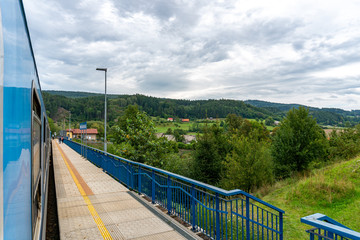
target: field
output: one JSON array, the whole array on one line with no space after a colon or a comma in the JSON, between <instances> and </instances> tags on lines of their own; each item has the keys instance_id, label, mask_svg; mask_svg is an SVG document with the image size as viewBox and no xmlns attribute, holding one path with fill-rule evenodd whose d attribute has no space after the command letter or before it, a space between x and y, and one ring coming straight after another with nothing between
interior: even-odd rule
<instances>
[{"instance_id":1,"label":"field","mask_svg":"<svg viewBox=\"0 0 360 240\"><path fill-rule=\"evenodd\" d=\"M173 130L177 129L181 129L187 131L189 135L194 135L197 133L193 131L188 131L193 127L194 123L198 123L200 127L202 127L206 125L206 123L202 120L186 122L167 122L166 119L157 119L153 116L153 120L155 123L156 132L159 133L164 133L170 128ZM225 121L225 119L218 119L216 120L210 121L209 120L207 124L211 124L216 123L216 121ZM271 131L275 128L272 126L266 126L266 128L270 131ZM257 121L254 119L247 119L250 121Z\"/></svg>"},{"instance_id":2,"label":"field","mask_svg":"<svg viewBox=\"0 0 360 240\"><path fill-rule=\"evenodd\" d=\"M322 213L356 231L360 231L360 157L348 161L337 163L322 169L313 170L308 176L298 176L277 183L274 190L269 194L261 199L281 208L285 211L284 220L284 239L308 239L309 237L304 230L313 228L300 222L300 218L306 216L316 213Z\"/></svg>"},{"instance_id":3,"label":"field","mask_svg":"<svg viewBox=\"0 0 360 240\"><path fill-rule=\"evenodd\" d=\"M186 134L192 135L196 135L196 132L190 130L196 122L166 122L162 121L164 122L156 122L155 124L156 132L159 133L165 133L168 129L169 128L173 129L171 130L180 129L184 130L189 133ZM205 123L198 123L200 127L206 126L205 125ZM213 123L211 122L207 123L209 124Z\"/></svg>"}]
</instances>

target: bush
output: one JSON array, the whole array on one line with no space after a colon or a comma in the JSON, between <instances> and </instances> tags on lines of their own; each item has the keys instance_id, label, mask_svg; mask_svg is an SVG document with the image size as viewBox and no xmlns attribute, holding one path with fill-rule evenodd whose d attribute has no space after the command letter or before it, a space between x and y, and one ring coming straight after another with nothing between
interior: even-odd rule
<instances>
[{"instance_id":1,"label":"bush","mask_svg":"<svg viewBox=\"0 0 360 240\"><path fill-rule=\"evenodd\" d=\"M178 142L178 148L180 149L193 150L195 148L195 144L194 143L186 144L182 142Z\"/></svg>"},{"instance_id":2,"label":"bush","mask_svg":"<svg viewBox=\"0 0 360 240\"><path fill-rule=\"evenodd\" d=\"M190 157L182 157L177 154L168 154L164 160L164 163L163 168L166 170L183 176L190 177L193 175L193 159Z\"/></svg>"},{"instance_id":3,"label":"bush","mask_svg":"<svg viewBox=\"0 0 360 240\"><path fill-rule=\"evenodd\" d=\"M335 130L330 134L330 138L329 142L330 146L330 159L334 159L341 158L349 159L356 156L360 151L360 125L358 125L354 128L349 128L344 130L340 132L335 131Z\"/></svg>"}]
</instances>

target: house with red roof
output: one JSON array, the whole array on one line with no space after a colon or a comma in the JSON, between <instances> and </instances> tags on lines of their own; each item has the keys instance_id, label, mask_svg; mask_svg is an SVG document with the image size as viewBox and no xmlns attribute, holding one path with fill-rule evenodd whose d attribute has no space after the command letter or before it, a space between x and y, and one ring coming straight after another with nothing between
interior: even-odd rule
<instances>
[{"instance_id":1,"label":"house with red roof","mask_svg":"<svg viewBox=\"0 0 360 240\"><path fill-rule=\"evenodd\" d=\"M89 129L85 130L75 129L66 129L66 135L71 137L69 138L81 138L81 133L85 136L83 137L89 140L95 141L97 138L98 133L97 129Z\"/></svg>"}]
</instances>

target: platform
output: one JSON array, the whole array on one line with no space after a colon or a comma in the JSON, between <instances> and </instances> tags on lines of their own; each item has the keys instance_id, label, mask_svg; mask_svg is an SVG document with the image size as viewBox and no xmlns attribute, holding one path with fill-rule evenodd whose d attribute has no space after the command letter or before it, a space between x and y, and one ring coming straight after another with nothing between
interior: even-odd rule
<instances>
[{"instance_id":1,"label":"platform","mask_svg":"<svg viewBox=\"0 0 360 240\"><path fill-rule=\"evenodd\" d=\"M155 239L188 239L189 237L170 224L156 213L134 196L134 194L121 184L102 171L102 170L83 158L65 144L58 144L57 141L53 141L53 150L54 172L58 209L59 227L61 239Z\"/></svg>"}]
</instances>

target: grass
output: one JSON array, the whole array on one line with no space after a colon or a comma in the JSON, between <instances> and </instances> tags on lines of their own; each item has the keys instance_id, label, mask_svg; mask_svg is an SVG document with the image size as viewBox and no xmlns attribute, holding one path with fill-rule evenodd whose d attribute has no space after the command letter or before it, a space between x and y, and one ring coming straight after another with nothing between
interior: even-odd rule
<instances>
[{"instance_id":1,"label":"grass","mask_svg":"<svg viewBox=\"0 0 360 240\"><path fill-rule=\"evenodd\" d=\"M305 232L306 229L310 229L311 227L300 222L300 218L309 215L316 213L322 213L356 231L360 231L360 156L351 160L334 164L325 168L311 171L310 176L296 177L279 182L273 191L264 197L263 200L281 208L285 211L284 220L284 239L305 239L309 237Z\"/></svg>"},{"instance_id":2,"label":"grass","mask_svg":"<svg viewBox=\"0 0 360 240\"><path fill-rule=\"evenodd\" d=\"M196 135L196 133L194 132L189 132L189 130L194 123L194 121L190 122L165 122L164 123L165 119L161 119L164 121L162 123L156 122L155 123L155 128L157 133L165 133L170 127L172 130L177 129L182 129L188 132L187 134L192 135ZM266 126L266 128L270 131L271 131L276 127L272 126ZM202 127L205 126L206 123L201 122L201 123L198 124ZM209 121L208 124L210 125L216 122L217 121ZM247 119L251 121L257 121L254 119ZM218 119L218 121L225 120L223 119ZM154 121L157 118L153 118Z\"/></svg>"},{"instance_id":3,"label":"grass","mask_svg":"<svg viewBox=\"0 0 360 240\"><path fill-rule=\"evenodd\" d=\"M183 122L185 123L179 122L168 122L164 123L156 123L156 124L155 128L157 133L164 133L170 128L173 130L178 129L182 129L190 133L187 134L195 134L193 135L197 134L193 132L189 132L190 127L192 126L194 122ZM204 126L206 124L204 123L200 123L199 122L200 126Z\"/></svg>"}]
</instances>

